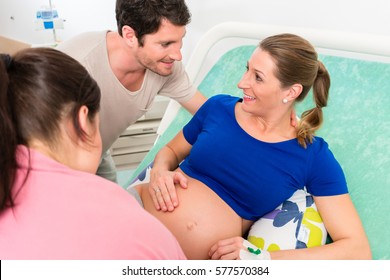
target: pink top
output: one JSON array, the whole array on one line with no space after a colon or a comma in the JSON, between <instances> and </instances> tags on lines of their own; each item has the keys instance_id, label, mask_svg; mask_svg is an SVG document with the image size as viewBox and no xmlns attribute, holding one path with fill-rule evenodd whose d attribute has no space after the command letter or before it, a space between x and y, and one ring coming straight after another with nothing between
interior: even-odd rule
<instances>
[{"instance_id":1,"label":"pink top","mask_svg":"<svg viewBox=\"0 0 390 280\"><path fill-rule=\"evenodd\" d=\"M31 169L27 180L22 187L24 176L19 176L26 173L28 162L28 149L24 146L19 146L17 153L19 166L13 191L15 199L15 207L6 209L0 213L0 259L89 259L93 260L128 259L185 259L185 255L173 235L155 218L141 208L134 198L119 186L95 175L71 169L36 151L30 149L31 161Z\"/></svg>"}]
</instances>

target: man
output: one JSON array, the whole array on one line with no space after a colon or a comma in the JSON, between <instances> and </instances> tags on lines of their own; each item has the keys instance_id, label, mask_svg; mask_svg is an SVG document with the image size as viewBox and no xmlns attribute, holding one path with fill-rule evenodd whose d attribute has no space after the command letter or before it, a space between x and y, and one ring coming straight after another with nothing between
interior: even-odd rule
<instances>
[{"instance_id":1,"label":"man","mask_svg":"<svg viewBox=\"0 0 390 280\"><path fill-rule=\"evenodd\" d=\"M87 32L79 35L59 45L58 48L81 62L98 83L102 93L100 117L100 127L103 143L103 155L97 174L110 180L116 182L116 169L109 151L111 146L128 126L136 122L150 107L157 94L172 98L177 101L192 114L207 100L191 83L181 62L182 58L181 49L186 30L186 26L190 21L191 16L184 0L116 0L116 16L118 31Z\"/></svg>"}]
</instances>

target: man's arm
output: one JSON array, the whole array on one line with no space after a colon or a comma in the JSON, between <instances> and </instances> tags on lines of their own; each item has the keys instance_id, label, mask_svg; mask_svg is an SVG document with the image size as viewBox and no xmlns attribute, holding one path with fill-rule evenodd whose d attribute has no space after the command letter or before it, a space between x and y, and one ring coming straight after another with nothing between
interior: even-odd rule
<instances>
[{"instance_id":1,"label":"man's arm","mask_svg":"<svg viewBox=\"0 0 390 280\"><path fill-rule=\"evenodd\" d=\"M194 115L197 110L202 106L207 99L201 92L197 90L194 96L188 101L184 103L181 103L182 106L193 115Z\"/></svg>"}]
</instances>

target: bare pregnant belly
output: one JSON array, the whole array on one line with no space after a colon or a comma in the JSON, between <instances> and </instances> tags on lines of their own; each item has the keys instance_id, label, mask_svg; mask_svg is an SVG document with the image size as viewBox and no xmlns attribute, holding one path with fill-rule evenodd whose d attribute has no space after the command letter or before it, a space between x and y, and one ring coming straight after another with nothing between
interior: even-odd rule
<instances>
[{"instance_id":1,"label":"bare pregnant belly","mask_svg":"<svg viewBox=\"0 0 390 280\"><path fill-rule=\"evenodd\" d=\"M244 222L244 229L243 226L243 219L236 214L221 198L208 187L199 181L189 178L188 188L184 189L180 187L176 188L179 200L179 206L172 212L167 212L157 211L154 206L153 202L146 188L142 189L141 196L145 209L160 220L175 236L179 242L188 259L209 259L208 253L210 249L217 241L231 237L240 236L246 231L249 226L248 221Z\"/></svg>"}]
</instances>

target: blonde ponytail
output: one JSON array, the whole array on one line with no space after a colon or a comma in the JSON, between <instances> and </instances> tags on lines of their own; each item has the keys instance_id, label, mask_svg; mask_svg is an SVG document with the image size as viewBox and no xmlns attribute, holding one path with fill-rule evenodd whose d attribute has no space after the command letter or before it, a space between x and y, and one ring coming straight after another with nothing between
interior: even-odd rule
<instances>
[{"instance_id":1,"label":"blonde ponytail","mask_svg":"<svg viewBox=\"0 0 390 280\"><path fill-rule=\"evenodd\" d=\"M315 133L321 126L323 122L323 113L322 108L326 106L328 99L330 84L330 78L329 74L327 70L322 62L318 61L318 66L317 75L314 81L313 86L313 96L316 107L308 110L302 113L300 122L299 123L297 131L297 135L298 141L300 145L306 148L308 143L312 143Z\"/></svg>"}]
</instances>

